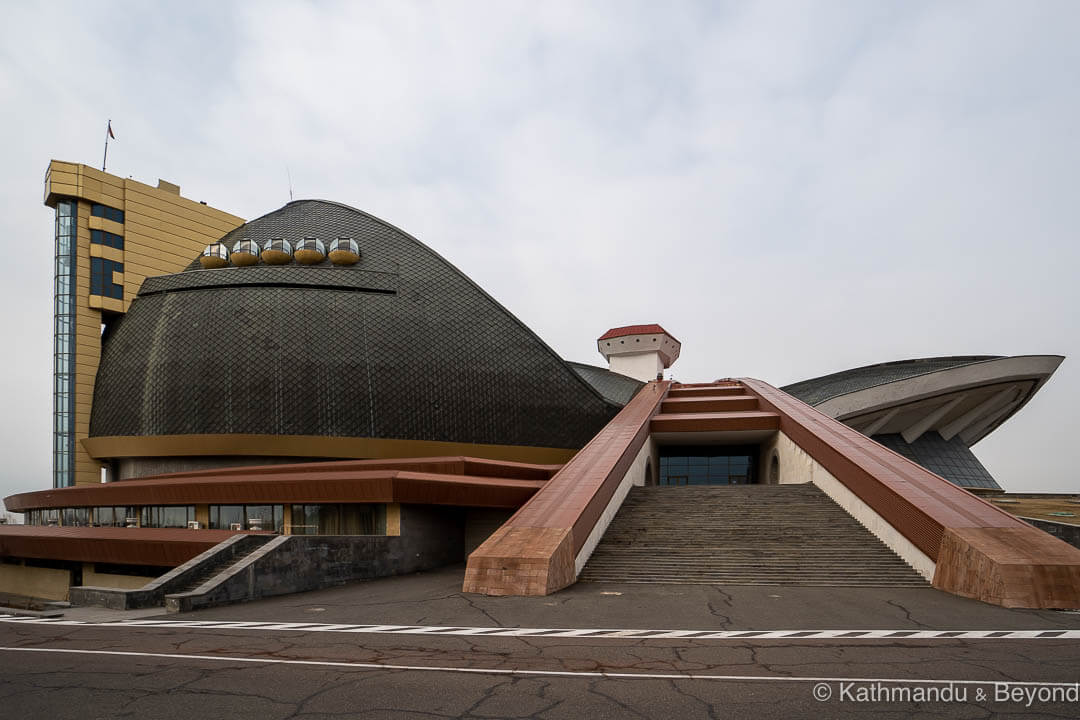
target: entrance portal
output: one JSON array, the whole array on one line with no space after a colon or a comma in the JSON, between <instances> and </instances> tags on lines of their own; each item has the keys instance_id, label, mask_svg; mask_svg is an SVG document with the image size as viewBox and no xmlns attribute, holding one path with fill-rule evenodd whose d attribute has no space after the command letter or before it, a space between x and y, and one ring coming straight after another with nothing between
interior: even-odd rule
<instances>
[{"instance_id":1,"label":"entrance portal","mask_svg":"<svg viewBox=\"0 0 1080 720\"><path fill-rule=\"evenodd\" d=\"M659 468L658 485L730 485L753 484L757 482L756 461L758 450L757 446L661 446L659 450Z\"/></svg>"}]
</instances>

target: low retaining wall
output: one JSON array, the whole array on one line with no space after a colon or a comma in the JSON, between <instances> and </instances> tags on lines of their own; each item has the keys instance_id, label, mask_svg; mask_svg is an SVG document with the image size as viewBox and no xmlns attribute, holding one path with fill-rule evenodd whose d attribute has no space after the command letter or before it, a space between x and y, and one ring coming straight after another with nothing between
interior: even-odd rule
<instances>
[{"instance_id":1,"label":"low retaining wall","mask_svg":"<svg viewBox=\"0 0 1080 720\"><path fill-rule=\"evenodd\" d=\"M165 595L165 607L168 612L181 612L273 596L320 589L357 581L427 570L462 561L464 552L464 535L461 514L447 507L406 505L402 510L402 534L398 536L276 536L237 565L191 592Z\"/></svg>"},{"instance_id":2,"label":"low retaining wall","mask_svg":"<svg viewBox=\"0 0 1080 720\"><path fill-rule=\"evenodd\" d=\"M275 536L267 535L237 534L227 539L138 589L125 589L91 586L70 587L69 602L75 606L98 606L120 610L137 609L162 605L166 594L184 586L205 569L226 557L236 558L271 540Z\"/></svg>"},{"instance_id":3,"label":"low retaining wall","mask_svg":"<svg viewBox=\"0 0 1080 720\"><path fill-rule=\"evenodd\" d=\"M1037 528L1054 536L1075 547L1080 548L1080 526L1064 523L1020 516L1021 519Z\"/></svg>"}]
</instances>

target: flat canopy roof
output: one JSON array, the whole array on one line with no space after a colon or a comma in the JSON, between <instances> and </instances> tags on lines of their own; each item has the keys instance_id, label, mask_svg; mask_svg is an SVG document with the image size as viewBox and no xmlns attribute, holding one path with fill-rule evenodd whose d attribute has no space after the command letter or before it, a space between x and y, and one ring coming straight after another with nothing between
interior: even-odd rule
<instances>
[{"instance_id":1,"label":"flat canopy roof","mask_svg":"<svg viewBox=\"0 0 1080 720\"><path fill-rule=\"evenodd\" d=\"M403 503L505 508L516 509L541 488L560 466L501 462L463 457L445 457L421 459L321 462L249 467L235 467L165 475L94 485L22 493L5 498L5 506L12 511L73 507L156 505L327 503Z\"/></svg>"},{"instance_id":2,"label":"flat canopy roof","mask_svg":"<svg viewBox=\"0 0 1080 720\"><path fill-rule=\"evenodd\" d=\"M4 557L167 567L178 566L232 536L238 534L234 531L142 528L9 526L0 526L0 557Z\"/></svg>"}]
</instances>

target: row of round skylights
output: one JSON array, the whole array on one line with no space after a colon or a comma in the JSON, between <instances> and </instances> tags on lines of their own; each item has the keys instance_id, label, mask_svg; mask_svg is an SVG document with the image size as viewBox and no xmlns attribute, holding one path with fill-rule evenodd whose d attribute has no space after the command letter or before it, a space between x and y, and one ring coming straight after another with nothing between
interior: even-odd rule
<instances>
[{"instance_id":1,"label":"row of round skylights","mask_svg":"<svg viewBox=\"0 0 1080 720\"><path fill-rule=\"evenodd\" d=\"M237 266L247 266L257 264L260 259L265 263L273 265L287 264L294 259L299 263L307 265L319 263L328 256L334 265L353 265L360 259L360 250L356 241L350 237L339 237L332 241L328 254L323 242L315 237L305 237L294 245L288 240L278 237L269 239L260 247L256 241L246 238L237 241L230 251L224 243L217 242L206 246L200 258L200 264L206 269L226 267L230 264Z\"/></svg>"}]
</instances>

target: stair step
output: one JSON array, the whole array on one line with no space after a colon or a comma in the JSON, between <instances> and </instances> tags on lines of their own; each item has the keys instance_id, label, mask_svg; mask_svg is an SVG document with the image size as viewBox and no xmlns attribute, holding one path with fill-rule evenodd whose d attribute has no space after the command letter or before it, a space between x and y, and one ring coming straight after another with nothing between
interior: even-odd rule
<instances>
[{"instance_id":1,"label":"stair step","mask_svg":"<svg viewBox=\"0 0 1080 720\"><path fill-rule=\"evenodd\" d=\"M639 583L926 587L926 581L817 487L808 485L691 486L633 488L580 575L582 581Z\"/></svg>"},{"instance_id":2,"label":"stair step","mask_svg":"<svg viewBox=\"0 0 1080 720\"><path fill-rule=\"evenodd\" d=\"M690 397L743 395L747 391L740 385L722 385L718 386L690 387L673 388L669 390L668 397L673 398Z\"/></svg>"},{"instance_id":3,"label":"stair step","mask_svg":"<svg viewBox=\"0 0 1080 720\"><path fill-rule=\"evenodd\" d=\"M756 397L748 395L732 395L719 397L680 397L663 400L661 407L661 413L685 413L747 411L759 409L759 402Z\"/></svg>"},{"instance_id":4,"label":"stair step","mask_svg":"<svg viewBox=\"0 0 1080 720\"><path fill-rule=\"evenodd\" d=\"M651 432L691 432L714 431L766 431L779 429L779 417L777 413L756 410L752 411L701 413L681 413L659 414L653 417L650 423Z\"/></svg>"},{"instance_id":5,"label":"stair step","mask_svg":"<svg viewBox=\"0 0 1080 720\"><path fill-rule=\"evenodd\" d=\"M257 545L249 551L220 561L206 568L181 588L172 591L170 594L179 594L191 592L215 577L229 570L236 565L243 561L251 554L262 547Z\"/></svg>"}]
</instances>

